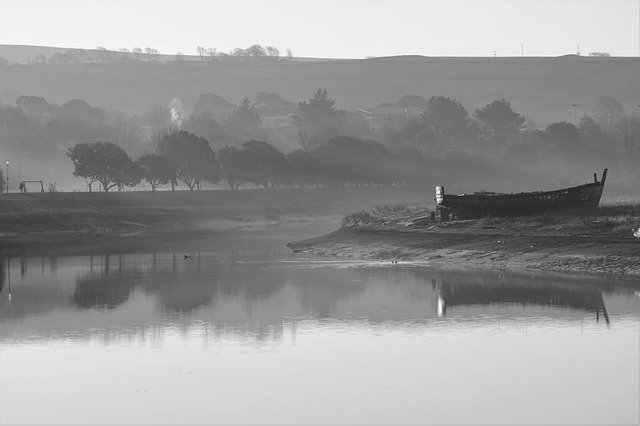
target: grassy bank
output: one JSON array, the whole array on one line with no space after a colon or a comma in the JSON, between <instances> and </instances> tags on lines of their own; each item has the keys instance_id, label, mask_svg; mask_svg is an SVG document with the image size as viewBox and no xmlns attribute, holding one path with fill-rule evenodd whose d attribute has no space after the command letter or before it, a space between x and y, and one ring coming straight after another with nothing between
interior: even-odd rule
<instances>
[{"instance_id":1,"label":"grassy bank","mask_svg":"<svg viewBox=\"0 0 640 426\"><path fill-rule=\"evenodd\" d=\"M381 201L392 202L416 202L424 197L421 192L405 190L372 188L358 191L273 191L259 190L225 191L183 191L88 193L46 193L0 194L0 244L20 240L43 240L91 237L98 235L120 235L159 229L185 232L189 230L197 229L202 222L216 220L220 226L227 227L253 221L275 221L282 215L342 215L356 209L368 208Z\"/></svg>"},{"instance_id":2,"label":"grassy bank","mask_svg":"<svg viewBox=\"0 0 640 426\"><path fill-rule=\"evenodd\" d=\"M529 268L567 272L583 272L640 276L640 239L633 237L633 230L640 228L640 204L606 204L597 209L512 218L501 218L431 223L429 206L423 205L391 205L348 215L344 218L341 229L321 237L288 244L296 252L386 261L456 264L524 269Z\"/></svg>"}]
</instances>

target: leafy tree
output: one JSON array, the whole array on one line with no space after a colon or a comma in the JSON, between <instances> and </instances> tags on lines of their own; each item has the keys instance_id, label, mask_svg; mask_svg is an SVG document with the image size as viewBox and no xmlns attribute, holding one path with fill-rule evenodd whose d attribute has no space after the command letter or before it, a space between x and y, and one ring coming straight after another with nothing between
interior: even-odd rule
<instances>
[{"instance_id":1,"label":"leafy tree","mask_svg":"<svg viewBox=\"0 0 640 426\"><path fill-rule=\"evenodd\" d=\"M512 110L509 102L503 98L500 100L495 100L487 104L482 109L476 109L474 114L483 125L489 136L496 148L502 148L506 146L510 138L514 138L519 134L520 128L525 121L524 117Z\"/></svg>"},{"instance_id":2,"label":"leafy tree","mask_svg":"<svg viewBox=\"0 0 640 426\"><path fill-rule=\"evenodd\" d=\"M580 121L578 127L581 138L587 145L592 147L601 146L612 146L613 142L607 133L606 129L602 127L592 118L585 115Z\"/></svg>"},{"instance_id":3,"label":"leafy tree","mask_svg":"<svg viewBox=\"0 0 640 426\"><path fill-rule=\"evenodd\" d=\"M225 123L229 132L235 135L242 140L254 139L262 136L262 119L258 114L254 106L248 97L242 99L240 104Z\"/></svg>"},{"instance_id":4,"label":"leafy tree","mask_svg":"<svg viewBox=\"0 0 640 426\"><path fill-rule=\"evenodd\" d=\"M142 178L146 180L154 191L159 187L169 183L177 184L176 179L176 164L172 159L156 154L150 153L144 155L136 160L136 163L140 171Z\"/></svg>"},{"instance_id":5,"label":"leafy tree","mask_svg":"<svg viewBox=\"0 0 640 426\"><path fill-rule=\"evenodd\" d=\"M187 131L174 129L174 130L163 132L156 136L156 145L157 153L174 160L176 164L176 175L177 179L185 183L190 190L199 189L202 181L207 180L214 182L219 181L220 175L219 165L215 153L211 148L207 140Z\"/></svg>"},{"instance_id":6,"label":"leafy tree","mask_svg":"<svg viewBox=\"0 0 640 426\"><path fill-rule=\"evenodd\" d=\"M252 140L243 143L243 154L246 158L248 169L247 181L257 185L261 185L266 189L272 189L282 178L288 170L288 165L284 155L269 143L261 141Z\"/></svg>"},{"instance_id":7,"label":"leafy tree","mask_svg":"<svg viewBox=\"0 0 640 426\"><path fill-rule=\"evenodd\" d=\"M442 151L441 140L436 138L435 134L431 127L423 120L418 120L412 119L399 126L391 125L384 123L381 129L382 138L388 146L396 149L411 150L417 150L425 153L427 152Z\"/></svg>"},{"instance_id":8,"label":"leafy tree","mask_svg":"<svg viewBox=\"0 0 640 426\"><path fill-rule=\"evenodd\" d=\"M302 148L308 150L323 144L329 139L337 135L340 127L345 117L345 112L335 108L335 101L328 97L327 91L319 88L314 97L306 101L298 103L298 109L297 114L293 116L293 121L298 130L299 142Z\"/></svg>"},{"instance_id":9,"label":"leafy tree","mask_svg":"<svg viewBox=\"0 0 640 426\"><path fill-rule=\"evenodd\" d=\"M580 133L578 129L574 124L566 122L558 122L550 125L545 129L546 137L548 142L573 148L582 143Z\"/></svg>"},{"instance_id":10,"label":"leafy tree","mask_svg":"<svg viewBox=\"0 0 640 426\"><path fill-rule=\"evenodd\" d=\"M7 66L10 64L9 60L1 56L0 57L0 68Z\"/></svg>"},{"instance_id":11,"label":"leafy tree","mask_svg":"<svg viewBox=\"0 0 640 426\"><path fill-rule=\"evenodd\" d=\"M99 108L93 107L85 101L81 99L72 99L56 108L54 112L56 116L70 116L90 120L100 120L106 118L104 111Z\"/></svg>"},{"instance_id":12,"label":"leafy tree","mask_svg":"<svg viewBox=\"0 0 640 426\"><path fill-rule=\"evenodd\" d=\"M216 94L204 93L200 97L196 104L194 105L193 110L192 117L196 117L201 115L208 114L213 118L220 120L229 116L230 116L237 107L225 99Z\"/></svg>"},{"instance_id":13,"label":"leafy tree","mask_svg":"<svg viewBox=\"0 0 640 426\"><path fill-rule=\"evenodd\" d=\"M428 105L426 100L422 96L414 95L405 95L397 102L398 106L406 108L420 108L426 110Z\"/></svg>"},{"instance_id":14,"label":"leafy tree","mask_svg":"<svg viewBox=\"0 0 640 426\"><path fill-rule=\"evenodd\" d=\"M257 59L260 58L267 56L267 51L261 46L257 44L255 44L246 49L248 56L250 56Z\"/></svg>"},{"instance_id":15,"label":"leafy tree","mask_svg":"<svg viewBox=\"0 0 640 426\"><path fill-rule=\"evenodd\" d=\"M428 100L427 105L423 114L423 120L430 126L434 133L435 138L439 141L439 146L451 147L462 140L466 134L469 122L468 113L466 109L459 101L442 96L433 96Z\"/></svg>"},{"instance_id":16,"label":"leafy tree","mask_svg":"<svg viewBox=\"0 0 640 426\"><path fill-rule=\"evenodd\" d=\"M51 106L49 104L45 99L41 97L31 96L19 96L16 100L16 106L24 111L28 115L33 118L37 118L51 110Z\"/></svg>"},{"instance_id":17,"label":"leafy tree","mask_svg":"<svg viewBox=\"0 0 640 426\"><path fill-rule=\"evenodd\" d=\"M250 171L250 165L243 151L235 147L225 146L218 151L218 158L221 168L222 177L233 191L246 184Z\"/></svg>"},{"instance_id":18,"label":"leafy tree","mask_svg":"<svg viewBox=\"0 0 640 426\"><path fill-rule=\"evenodd\" d=\"M105 192L117 186L136 186L140 181L140 177L138 169L134 163L123 149L109 142L96 142L94 143L80 143L69 149L67 155L74 164L74 170L73 175L77 177L82 177L86 179L99 182L102 186Z\"/></svg>"},{"instance_id":19,"label":"leafy tree","mask_svg":"<svg viewBox=\"0 0 640 426\"><path fill-rule=\"evenodd\" d=\"M293 169L295 183L301 188L316 185L319 183L321 176L321 170L319 162L316 156L307 151L301 150L296 150L286 155L287 160Z\"/></svg>"},{"instance_id":20,"label":"leafy tree","mask_svg":"<svg viewBox=\"0 0 640 426\"><path fill-rule=\"evenodd\" d=\"M206 112L199 115L192 114L190 118L182 125L183 129L191 132L208 140L213 148L228 145L240 144L241 140L234 134L230 134L226 128L220 125L218 121L213 118L210 113Z\"/></svg>"},{"instance_id":21,"label":"leafy tree","mask_svg":"<svg viewBox=\"0 0 640 426\"><path fill-rule=\"evenodd\" d=\"M390 157L383 145L376 141L367 141L345 136L340 136L331 139L324 145L317 148L314 153L318 158L321 166L323 178L327 184L338 184L344 187L348 184L359 186L372 183L383 184L389 183L388 166Z\"/></svg>"}]
</instances>

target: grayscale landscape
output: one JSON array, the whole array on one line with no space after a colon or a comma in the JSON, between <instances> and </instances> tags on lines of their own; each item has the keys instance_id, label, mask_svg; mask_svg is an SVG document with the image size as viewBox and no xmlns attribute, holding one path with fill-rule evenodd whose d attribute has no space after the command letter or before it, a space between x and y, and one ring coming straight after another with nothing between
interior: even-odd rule
<instances>
[{"instance_id":1,"label":"grayscale landscape","mask_svg":"<svg viewBox=\"0 0 640 426\"><path fill-rule=\"evenodd\" d=\"M579 2L411 1L128 1L73 2L0 0L0 424L636 424L640 423L640 3L636 0Z\"/></svg>"}]
</instances>

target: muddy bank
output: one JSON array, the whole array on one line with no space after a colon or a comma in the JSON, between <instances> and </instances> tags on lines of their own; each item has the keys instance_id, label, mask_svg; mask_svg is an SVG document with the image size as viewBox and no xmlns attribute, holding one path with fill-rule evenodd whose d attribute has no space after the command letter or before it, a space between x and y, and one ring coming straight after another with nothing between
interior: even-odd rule
<instances>
[{"instance_id":1,"label":"muddy bank","mask_svg":"<svg viewBox=\"0 0 640 426\"><path fill-rule=\"evenodd\" d=\"M320 237L288 244L293 251L313 254L388 261L402 261L422 262L434 265L464 265L524 269L536 269L563 272L585 272L626 275L640 276L640 242L627 239L614 239L581 237L487 234L466 234L411 232L392 230L355 230L343 229Z\"/></svg>"},{"instance_id":2,"label":"muddy bank","mask_svg":"<svg viewBox=\"0 0 640 426\"><path fill-rule=\"evenodd\" d=\"M434 265L462 265L520 269L534 269L564 272L597 273L634 276L640 278L640 239L633 237L632 230L640 226L640 219L634 210L605 207L602 211L583 215L538 216L512 219L475 220L432 224L428 220L402 217L401 213L395 217L387 211L384 215L369 214L351 215L346 218L341 229L320 237L287 244L295 252L373 260L407 262L422 262Z\"/></svg>"}]
</instances>

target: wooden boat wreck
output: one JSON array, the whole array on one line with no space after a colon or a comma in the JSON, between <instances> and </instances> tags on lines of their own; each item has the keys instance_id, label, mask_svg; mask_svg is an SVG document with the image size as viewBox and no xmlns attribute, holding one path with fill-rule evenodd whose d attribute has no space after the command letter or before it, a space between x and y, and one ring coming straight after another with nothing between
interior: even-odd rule
<instances>
[{"instance_id":1,"label":"wooden boat wreck","mask_svg":"<svg viewBox=\"0 0 640 426\"><path fill-rule=\"evenodd\" d=\"M528 215L563 209L590 208L597 207L601 198L608 170L605 169L599 182L594 172L594 182L578 186L558 190L515 193L508 194L483 191L470 194L454 195L446 194L443 186L436 186L435 191L436 211L439 212L441 220L445 221L455 219L461 220L466 219L474 219L492 216L496 217L507 216Z\"/></svg>"}]
</instances>

